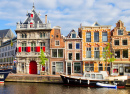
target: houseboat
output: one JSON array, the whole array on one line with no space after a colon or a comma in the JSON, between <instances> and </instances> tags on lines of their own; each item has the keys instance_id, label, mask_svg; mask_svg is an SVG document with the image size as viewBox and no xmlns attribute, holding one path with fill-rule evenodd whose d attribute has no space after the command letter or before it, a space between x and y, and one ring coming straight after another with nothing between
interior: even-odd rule
<instances>
[{"instance_id":1,"label":"houseboat","mask_svg":"<svg viewBox=\"0 0 130 94\"><path fill-rule=\"evenodd\" d=\"M99 72L85 72L83 76L74 76L64 75L60 75L65 85L81 86L96 87L101 87L98 83L106 84L111 85L116 85L118 89L119 88L125 88L126 83L127 79L127 76L108 76L108 73L105 71L101 71Z\"/></svg>"}]
</instances>

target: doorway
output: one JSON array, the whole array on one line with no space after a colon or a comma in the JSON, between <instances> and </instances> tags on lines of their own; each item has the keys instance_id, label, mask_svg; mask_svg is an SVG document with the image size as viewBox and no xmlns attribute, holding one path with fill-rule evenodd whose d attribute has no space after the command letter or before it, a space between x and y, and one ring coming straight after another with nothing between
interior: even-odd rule
<instances>
[{"instance_id":1,"label":"doorway","mask_svg":"<svg viewBox=\"0 0 130 94\"><path fill-rule=\"evenodd\" d=\"M71 63L67 63L67 74L70 75L71 75Z\"/></svg>"},{"instance_id":2,"label":"doorway","mask_svg":"<svg viewBox=\"0 0 130 94\"><path fill-rule=\"evenodd\" d=\"M29 74L37 74L37 65L36 61L31 61L29 65Z\"/></svg>"}]
</instances>

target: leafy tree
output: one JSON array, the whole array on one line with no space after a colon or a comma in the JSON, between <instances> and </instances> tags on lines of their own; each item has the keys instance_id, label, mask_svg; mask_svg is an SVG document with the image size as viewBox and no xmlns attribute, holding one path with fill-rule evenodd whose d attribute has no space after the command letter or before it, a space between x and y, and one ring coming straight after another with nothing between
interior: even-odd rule
<instances>
[{"instance_id":1,"label":"leafy tree","mask_svg":"<svg viewBox=\"0 0 130 94\"><path fill-rule=\"evenodd\" d=\"M45 57L44 52L41 48L40 51L41 49L41 53L39 57L41 61L41 62L38 63L41 64L43 66L44 66L46 61L47 61L49 60Z\"/></svg>"},{"instance_id":2,"label":"leafy tree","mask_svg":"<svg viewBox=\"0 0 130 94\"><path fill-rule=\"evenodd\" d=\"M115 61L115 59L116 58L112 57L113 52L112 54L109 49L110 49L110 44L109 42L105 48L105 51L103 53L103 59L106 64L106 68L107 66L107 62L110 62L108 63ZM107 67L106 70L107 72Z\"/></svg>"}]
</instances>

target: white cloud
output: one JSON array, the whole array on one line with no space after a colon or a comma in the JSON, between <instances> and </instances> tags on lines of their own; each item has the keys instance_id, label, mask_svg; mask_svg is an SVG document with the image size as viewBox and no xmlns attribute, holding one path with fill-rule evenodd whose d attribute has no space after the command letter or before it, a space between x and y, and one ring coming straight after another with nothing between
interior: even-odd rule
<instances>
[{"instance_id":1,"label":"white cloud","mask_svg":"<svg viewBox=\"0 0 130 94\"><path fill-rule=\"evenodd\" d=\"M47 14L48 16L48 20L50 20L53 28L53 26L61 26L62 30L61 32L66 36L70 31L71 29L75 29L77 31L80 25L81 22L83 26L84 25L91 25L96 21L97 21L102 25L112 25L112 27L116 25L114 24L120 19L123 21L128 31L128 29L130 29L129 25L130 23L130 5L130 1L128 0L86 0L44 0L35 0L36 13L37 12L41 11L41 17L40 17L44 22L44 15ZM6 26L12 26L16 27L15 23L21 20L22 22L26 19L26 15L27 11L30 12L32 8L34 0L18 0L20 1L14 0L1 0L0 7L0 21L5 20L7 21Z\"/></svg>"}]
</instances>

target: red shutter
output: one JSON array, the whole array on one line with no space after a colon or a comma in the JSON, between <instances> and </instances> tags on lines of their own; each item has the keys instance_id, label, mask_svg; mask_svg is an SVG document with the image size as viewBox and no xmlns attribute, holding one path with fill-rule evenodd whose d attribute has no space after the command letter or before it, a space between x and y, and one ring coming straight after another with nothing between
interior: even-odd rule
<instances>
[{"instance_id":1,"label":"red shutter","mask_svg":"<svg viewBox=\"0 0 130 94\"><path fill-rule=\"evenodd\" d=\"M28 52L28 47L26 47L26 52Z\"/></svg>"},{"instance_id":2,"label":"red shutter","mask_svg":"<svg viewBox=\"0 0 130 94\"><path fill-rule=\"evenodd\" d=\"M40 46L37 47L37 52L40 52Z\"/></svg>"},{"instance_id":3,"label":"red shutter","mask_svg":"<svg viewBox=\"0 0 130 94\"><path fill-rule=\"evenodd\" d=\"M32 13L30 17L34 18L33 17L33 15Z\"/></svg>"},{"instance_id":4,"label":"red shutter","mask_svg":"<svg viewBox=\"0 0 130 94\"><path fill-rule=\"evenodd\" d=\"M19 47L18 50L18 52L21 52L21 47Z\"/></svg>"},{"instance_id":5,"label":"red shutter","mask_svg":"<svg viewBox=\"0 0 130 94\"><path fill-rule=\"evenodd\" d=\"M31 47L28 47L28 52L31 52Z\"/></svg>"},{"instance_id":6,"label":"red shutter","mask_svg":"<svg viewBox=\"0 0 130 94\"><path fill-rule=\"evenodd\" d=\"M42 71L45 71L45 66L42 66Z\"/></svg>"},{"instance_id":7,"label":"red shutter","mask_svg":"<svg viewBox=\"0 0 130 94\"><path fill-rule=\"evenodd\" d=\"M33 27L33 23L31 21L30 23L30 27Z\"/></svg>"},{"instance_id":8,"label":"red shutter","mask_svg":"<svg viewBox=\"0 0 130 94\"><path fill-rule=\"evenodd\" d=\"M43 50L45 53L45 46L43 46Z\"/></svg>"},{"instance_id":9,"label":"red shutter","mask_svg":"<svg viewBox=\"0 0 130 94\"><path fill-rule=\"evenodd\" d=\"M37 47L35 47L35 52L37 52Z\"/></svg>"}]
</instances>

